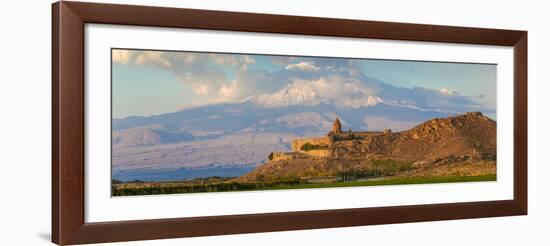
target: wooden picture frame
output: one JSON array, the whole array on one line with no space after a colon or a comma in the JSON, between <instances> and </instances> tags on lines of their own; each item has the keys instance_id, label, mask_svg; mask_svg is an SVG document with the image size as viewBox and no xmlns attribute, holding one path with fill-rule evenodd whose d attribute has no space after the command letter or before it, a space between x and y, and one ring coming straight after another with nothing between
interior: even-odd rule
<instances>
[{"instance_id":1,"label":"wooden picture frame","mask_svg":"<svg viewBox=\"0 0 550 246\"><path fill-rule=\"evenodd\" d=\"M60 245L169 238L260 232L384 224L519 215L527 215L527 31L521 31L428 25L354 20L214 11L106 4L71 2L62 1L53 4L52 9L52 241ZM365 208L220 216L93 223L85 223L84 182L85 107L84 96L84 23L91 23L216 30L363 38L508 46L514 49L514 200Z\"/></svg>"}]
</instances>

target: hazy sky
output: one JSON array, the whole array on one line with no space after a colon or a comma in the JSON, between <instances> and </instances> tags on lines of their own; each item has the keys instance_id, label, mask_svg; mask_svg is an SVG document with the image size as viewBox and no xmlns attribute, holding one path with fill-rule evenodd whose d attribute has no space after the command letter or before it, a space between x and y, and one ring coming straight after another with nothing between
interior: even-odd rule
<instances>
[{"instance_id":1,"label":"hazy sky","mask_svg":"<svg viewBox=\"0 0 550 246\"><path fill-rule=\"evenodd\" d=\"M454 112L469 111L481 111L490 115L494 115L496 104L496 65L402 61L306 57L180 52L139 51L135 50L112 50L112 86L113 118L122 118L136 115L141 116L156 115L204 105L220 103L232 103L253 100L270 103L274 96L286 88L297 88L320 100L329 99L336 97L346 97L351 105L359 107L382 103L424 109Z\"/></svg>"}]
</instances>

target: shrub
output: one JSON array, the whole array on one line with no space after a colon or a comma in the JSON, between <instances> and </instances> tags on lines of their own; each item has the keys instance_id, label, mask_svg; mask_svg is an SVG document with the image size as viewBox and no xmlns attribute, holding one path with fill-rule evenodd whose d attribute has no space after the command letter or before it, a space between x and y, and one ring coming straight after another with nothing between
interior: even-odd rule
<instances>
[{"instance_id":1,"label":"shrub","mask_svg":"<svg viewBox=\"0 0 550 246\"><path fill-rule=\"evenodd\" d=\"M300 149L303 151L307 151L305 152L312 150L322 149L326 149L326 146L320 145L316 145L309 143L305 143L305 144L300 147Z\"/></svg>"}]
</instances>

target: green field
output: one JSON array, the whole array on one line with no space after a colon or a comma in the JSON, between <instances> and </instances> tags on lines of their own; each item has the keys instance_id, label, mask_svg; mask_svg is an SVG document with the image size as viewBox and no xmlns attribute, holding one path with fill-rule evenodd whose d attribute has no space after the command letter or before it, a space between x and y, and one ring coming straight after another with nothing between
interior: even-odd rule
<instances>
[{"instance_id":1,"label":"green field","mask_svg":"<svg viewBox=\"0 0 550 246\"><path fill-rule=\"evenodd\" d=\"M432 177L391 177L381 180L354 181L323 183L303 183L299 182L279 183L247 183L225 182L209 184L191 184L183 182L179 183L156 183L116 184L112 186L112 196L119 196L145 195L164 194L189 193L212 192L246 191L259 190L303 189L316 188L350 187L365 186L394 185L417 184L443 183L462 182L496 181L496 174L472 176L454 176Z\"/></svg>"},{"instance_id":2,"label":"green field","mask_svg":"<svg viewBox=\"0 0 550 246\"><path fill-rule=\"evenodd\" d=\"M496 181L496 177L495 173L490 175L472 176L458 176L436 177L422 177L390 178L383 180L361 181L340 182L328 183L324 183L289 185L279 185L268 188L266 190L289 189L296 189L319 188L347 187L368 186L393 185L419 184L440 183L467 182L490 181Z\"/></svg>"}]
</instances>

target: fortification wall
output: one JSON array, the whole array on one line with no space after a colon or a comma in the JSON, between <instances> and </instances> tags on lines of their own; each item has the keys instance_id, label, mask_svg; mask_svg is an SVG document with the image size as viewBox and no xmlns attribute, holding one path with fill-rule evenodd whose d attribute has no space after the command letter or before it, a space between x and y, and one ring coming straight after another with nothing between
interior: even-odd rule
<instances>
[{"instance_id":1,"label":"fortification wall","mask_svg":"<svg viewBox=\"0 0 550 246\"><path fill-rule=\"evenodd\" d=\"M280 152L273 152L272 155L271 161L289 160L293 159L296 157L290 153Z\"/></svg>"},{"instance_id":2,"label":"fortification wall","mask_svg":"<svg viewBox=\"0 0 550 246\"><path fill-rule=\"evenodd\" d=\"M318 137L316 138L311 138L297 139L292 141L292 151L296 152L300 152L301 151L300 149L304 144L309 143L312 145L329 145L329 139L326 137Z\"/></svg>"},{"instance_id":3,"label":"fortification wall","mask_svg":"<svg viewBox=\"0 0 550 246\"><path fill-rule=\"evenodd\" d=\"M315 150L312 150L296 152L272 152L270 155L270 161L286 161L295 159L306 158L307 156L322 157L328 157L330 153L331 152L327 149L319 149Z\"/></svg>"},{"instance_id":4,"label":"fortification wall","mask_svg":"<svg viewBox=\"0 0 550 246\"><path fill-rule=\"evenodd\" d=\"M329 150L325 149L318 149L316 150L311 150L301 152L311 156L320 157L328 157L330 153Z\"/></svg>"},{"instance_id":5,"label":"fortification wall","mask_svg":"<svg viewBox=\"0 0 550 246\"><path fill-rule=\"evenodd\" d=\"M344 132L337 135L343 137L348 137L351 135L353 135L357 137L368 137L382 134L384 132L373 131L370 131L366 132Z\"/></svg>"}]
</instances>

